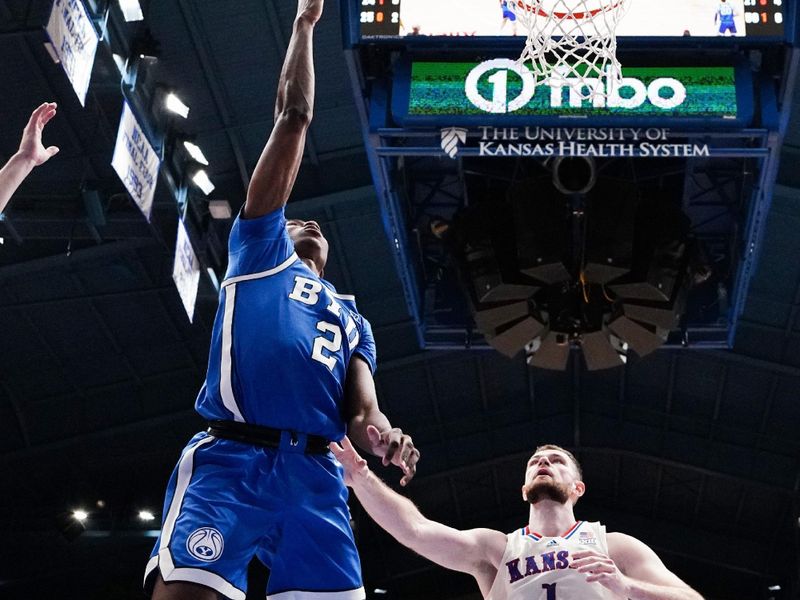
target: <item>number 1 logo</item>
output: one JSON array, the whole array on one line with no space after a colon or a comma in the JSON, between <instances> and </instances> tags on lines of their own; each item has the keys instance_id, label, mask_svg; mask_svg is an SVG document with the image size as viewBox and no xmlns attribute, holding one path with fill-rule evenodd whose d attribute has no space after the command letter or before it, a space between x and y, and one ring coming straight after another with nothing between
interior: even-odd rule
<instances>
[{"instance_id":1,"label":"number 1 logo","mask_svg":"<svg viewBox=\"0 0 800 600\"><path fill-rule=\"evenodd\" d=\"M536 88L534 76L527 68L510 59L495 59L481 63L469 73L465 82L465 92L471 103L483 111L491 113L500 113L513 112L524 106L533 98ZM522 89L520 93L514 100L508 101L508 71L514 71L522 80ZM484 98L479 91L478 82L484 74L493 70L498 71L487 78L493 85L493 96L491 102Z\"/></svg>"}]
</instances>

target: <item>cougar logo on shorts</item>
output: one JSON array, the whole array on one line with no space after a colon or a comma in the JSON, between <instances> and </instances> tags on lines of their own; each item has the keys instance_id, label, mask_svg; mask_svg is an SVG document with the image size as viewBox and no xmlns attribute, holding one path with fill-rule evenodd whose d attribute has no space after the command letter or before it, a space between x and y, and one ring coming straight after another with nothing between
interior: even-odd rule
<instances>
[{"instance_id":1,"label":"cougar logo on shorts","mask_svg":"<svg viewBox=\"0 0 800 600\"><path fill-rule=\"evenodd\" d=\"M214 528L205 527L196 530L188 536L186 547L189 553L196 558L205 562L212 562L217 560L222 554L224 547L224 542L222 534Z\"/></svg>"}]
</instances>

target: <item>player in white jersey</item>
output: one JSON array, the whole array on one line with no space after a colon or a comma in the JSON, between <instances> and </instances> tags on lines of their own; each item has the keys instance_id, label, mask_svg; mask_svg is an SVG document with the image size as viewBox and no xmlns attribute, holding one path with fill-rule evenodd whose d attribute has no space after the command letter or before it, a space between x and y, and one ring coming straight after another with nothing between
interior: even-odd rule
<instances>
[{"instance_id":1,"label":"player in white jersey","mask_svg":"<svg viewBox=\"0 0 800 600\"><path fill-rule=\"evenodd\" d=\"M332 451L345 469L345 483L352 488L364 508L377 523L404 545L441 566L470 574L476 579L482 595L488 600L701 600L701 596L670 571L647 545L635 538L621 533L607 533L601 524L575 521L573 506L585 492L579 464L572 454L557 446L547 445L538 447L528 462L522 492L523 499L530 504L529 522L526 526L508 535L489 529L457 530L424 517L410 501L389 488L374 475L345 436L341 446L332 443Z\"/></svg>"}]
</instances>

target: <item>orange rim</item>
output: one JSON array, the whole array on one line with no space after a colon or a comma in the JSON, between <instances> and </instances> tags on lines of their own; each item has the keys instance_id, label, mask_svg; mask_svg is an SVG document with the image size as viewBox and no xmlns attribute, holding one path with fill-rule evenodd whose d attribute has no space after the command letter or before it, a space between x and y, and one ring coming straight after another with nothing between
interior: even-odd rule
<instances>
[{"instance_id":1,"label":"orange rim","mask_svg":"<svg viewBox=\"0 0 800 600\"><path fill-rule=\"evenodd\" d=\"M565 13L561 12L553 12L552 16L559 20L582 20L592 18L602 12L610 11L614 10L622 5L625 0L619 0L612 5L607 7L603 7L589 11ZM552 15L546 12L539 6L535 7L531 6L523 0L516 0L517 6L529 12L535 12L537 16L548 18Z\"/></svg>"}]
</instances>

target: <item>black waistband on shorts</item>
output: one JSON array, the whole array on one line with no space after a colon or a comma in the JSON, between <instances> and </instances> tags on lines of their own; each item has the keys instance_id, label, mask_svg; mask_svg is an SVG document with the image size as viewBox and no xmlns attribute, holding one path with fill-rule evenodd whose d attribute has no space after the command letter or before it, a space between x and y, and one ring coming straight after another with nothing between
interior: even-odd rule
<instances>
[{"instance_id":1,"label":"black waistband on shorts","mask_svg":"<svg viewBox=\"0 0 800 600\"><path fill-rule=\"evenodd\" d=\"M296 446L301 442L301 438L305 436L305 452L309 454L326 454L329 450L329 441L323 437L309 434L303 436L295 432L285 432L281 430L268 427L232 421L215 420L208 422L208 433L213 436L259 446L273 448L279 448L284 434L288 435L290 446Z\"/></svg>"}]
</instances>

